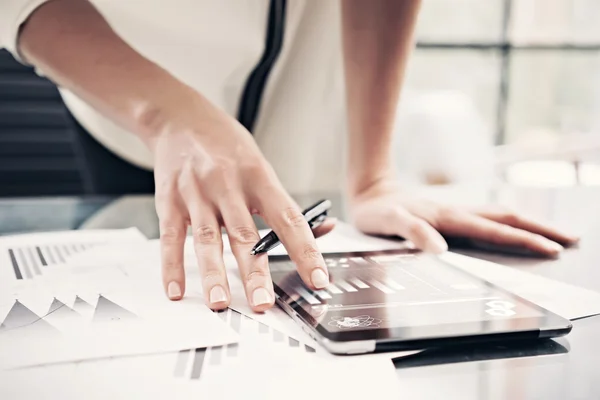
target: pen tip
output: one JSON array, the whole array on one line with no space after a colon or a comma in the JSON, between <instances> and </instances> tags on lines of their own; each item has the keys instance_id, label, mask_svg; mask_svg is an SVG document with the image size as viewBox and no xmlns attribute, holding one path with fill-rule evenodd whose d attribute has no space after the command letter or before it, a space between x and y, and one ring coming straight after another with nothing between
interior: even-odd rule
<instances>
[{"instance_id":1,"label":"pen tip","mask_svg":"<svg viewBox=\"0 0 600 400\"><path fill-rule=\"evenodd\" d=\"M250 255L256 255L256 251L255 250L251 250Z\"/></svg>"}]
</instances>

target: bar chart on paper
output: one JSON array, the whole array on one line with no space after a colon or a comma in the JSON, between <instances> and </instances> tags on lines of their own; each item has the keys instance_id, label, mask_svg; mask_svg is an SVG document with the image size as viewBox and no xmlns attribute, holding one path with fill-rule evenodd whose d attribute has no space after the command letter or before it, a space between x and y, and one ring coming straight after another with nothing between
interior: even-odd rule
<instances>
[{"instance_id":1,"label":"bar chart on paper","mask_svg":"<svg viewBox=\"0 0 600 400\"><path fill-rule=\"evenodd\" d=\"M240 342L223 346L218 346L179 351L173 369L173 377L191 380L200 380L208 373L212 373L222 367L236 363L243 363L261 356L260 350L267 346L273 351L293 355L301 355L310 356L317 353L317 349L265 324L250 318L232 309L228 309L217 314L223 320L240 335Z\"/></svg>"},{"instance_id":2,"label":"bar chart on paper","mask_svg":"<svg viewBox=\"0 0 600 400\"><path fill-rule=\"evenodd\" d=\"M0 284L12 281L17 283L37 278L48 273L53 266L69 263L78 256L94 248L113 243L131 243L144 242L148 239L136 229L131 229L69 231L37 233L0 237Z\"/></svg>"},{"instance_id":3,"label":"bar chart on paper","mask_svg":"<svg viewBox=\"0 0 600 400\"><path fill-rule=\"evenodd\" d=\"M48 244L32 245L8 247L5 251L16 280L31 279L43 275L46 269L51 266L64 263L69 256L80 253L96 246L104 244L103 242L93 242L89 243L78 243Z\"/></svg>"}]
</instances>

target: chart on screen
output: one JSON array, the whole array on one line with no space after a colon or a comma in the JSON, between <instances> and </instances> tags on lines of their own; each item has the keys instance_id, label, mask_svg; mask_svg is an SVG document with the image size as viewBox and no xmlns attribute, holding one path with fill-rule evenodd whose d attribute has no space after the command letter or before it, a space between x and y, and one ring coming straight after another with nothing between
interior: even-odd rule
<instances>
[{"instance_id":1,"label":"chart on screen","mask_svg":"<svg viewBox=\"0 0 600 400\"><path fill-rule=\"evenodd\" d=\"M291 261L277 261L270 264L271 271L278 277L289 292L294 293L298 299L313 306L325 305L349 308L356 304L362 307L383 303L389 304L406 302L415 303L423 301L441 300L458 296L479 298L481 294L486 292L486 288L476 284L462 273L436 268L417 255L411 254L393 254L368 257L326 258L326 263L330 276L330 284L322 290L311 290L304 285L297 274L291 273L297 269ZM376 302L372 304L365 303L365 298ZM359 302L351 301L358 298L364 301Z\"/></svg>"},{"instance_id":2,"label":"chart on screen","mask_svg":"<svg viewBox=\"0 0 600 400\"><path fill-rule=\"evenodd\" d=\"M486 283L429 255L413 252L390 252L356 257L333 256L325 258L331 283L323 289L313 290L306 286L299 276L293 263L284 259L271 261L270 266L274 282L286 295L287 301L295 302L329 330L335 332L350 329L372 329L401 327L485 320L497 320L516 316L520 318L536 316L538 312L533 308L512 299L510 294L495 290Z\"/></svg>"}]
</instances>

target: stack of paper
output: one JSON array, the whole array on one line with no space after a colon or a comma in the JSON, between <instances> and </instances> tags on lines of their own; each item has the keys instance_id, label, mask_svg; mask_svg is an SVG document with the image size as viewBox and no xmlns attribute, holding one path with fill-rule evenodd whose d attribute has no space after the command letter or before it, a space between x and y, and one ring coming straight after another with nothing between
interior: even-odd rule
<instances>
[{"instance_id":1,"label":"stack of paper","mask_svg":"<svg viewBox=\"0 0 600 400\"><path fill-rule=\"evenodd\" d=\"M96 268L76 269L67 266L67 260L72 255L115 242L132 244L147 241L135 230L118 231L74 232L24 235L0 239L0 255L4 256L0 264L0 368L10 368L129 355L171 352L186 348L226 344L238 341L237 335L206 307L201 296L190 296L182 302L175 304L165 299L159 281L147 279L132 279L121 265L101 263Z\"/></svg>"}]
</instances>

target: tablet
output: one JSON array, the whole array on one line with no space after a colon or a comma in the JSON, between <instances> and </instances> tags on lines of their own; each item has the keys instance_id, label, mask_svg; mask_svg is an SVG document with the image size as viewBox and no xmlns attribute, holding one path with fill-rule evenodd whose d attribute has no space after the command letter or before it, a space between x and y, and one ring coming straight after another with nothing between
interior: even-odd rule
<instances>
[{"instance_id":1,"label":"tablet","mask_svg":"<svg viewBox=\"0 0 600 400\"><path fill-rule=\"evenodd\" d=\"M488 282L465 272L431 255L414 250L389 250L391 251L337 253L324 255L330 277L330 285L323 290L312 290L304 284L297 273L295 264L286 256L270 256L270 267L278 305L300 324L304 330L333 354L352 354L431 347L455 344L555 337L567 334L572 327L569 321Z\"/></svg>"}]
</instances>

